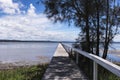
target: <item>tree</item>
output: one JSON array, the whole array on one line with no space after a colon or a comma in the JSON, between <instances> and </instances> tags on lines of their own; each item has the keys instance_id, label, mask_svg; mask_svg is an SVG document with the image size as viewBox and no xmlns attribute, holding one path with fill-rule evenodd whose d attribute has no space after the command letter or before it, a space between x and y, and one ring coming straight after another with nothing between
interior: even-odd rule
<instances>
[{"instance_id":1,"label":"tree","mask_svg":"<svg viewBox=\"0 0 120 80\"><path fill-rule=\"evenodd\" d=\"M91 17L94 13L94 0L90 1L92 0L44 0L43 2L45 5L45 12L47 15L47 17L55 21L56 22L58 21L63 22L74 23L76 27L77 26L80 27L82 32L85 36L85 39L84 39L86 43L87 47L86 45L86 50L87 52L91 52L90 47L90 19Z\"/></svg>"},{"instance_id":2,"label":"tree","mask_svg":"<svg viewBox=\"0 0 120 80\"><path fill-rule=\"evenodd\" d=\"M100 47L99 49L100 43L101 39L100 41L101 38L99 37L104 35L101 34L103 33L99 31L102 31L102 23L101 25L99 24L103 22L102 21L100 17L101 17L105 14L103 14L105 10L104 8L105 6L105 0L96 0L95 3L95 8L96 6L95 11L96 14L95 15L94 14L95 18L94 17L92 18L96 20L97 21L92 22L96 25L95 27L97 28L94 29L96 33L96 40L92 41L95 42L93 41L97 42L93 44L96 44L95 48L96 46L96 55L100 56L99 55L99 51ZM97 24L95 24L95 23L96 23ZM94 35L93 34L93 36L94 36Z\"/></svg>"},{"instance_id":3,"label":"tree","mask_svg":"<svg viewBox=\"0 0 120 80\"><path fill-rule=\"evenodd\" d=\"M107 53L109 44L117 33L118 27L118 21L114 12L116 11L114 7L112 9L111 4L114 1L112 0L78 0L44 0L42 1L45 6L45 13L49 19L53 20L55 22L59 21L62 22L67 22L69 24L74 24L81 29L81 31L79 35L83 35L81 36L79 36L78 41L82 40L83 41L86 48L85 49L83 45L83 49L88 52L94 53L99 56L99 52L100 48L99 47L101 43L102 42L104 46L103 57L104 58L106 58ZM106 16L106 18L105 19L101 18L103 17ZM96 48L96 51L93 50L93 48ZM109 14L110 13L112 14Z\"/></svg>"},{"instance_id":4,"label":"tree","mask_svg":"<svg viewBox=\"0 0 120 80\"><path fill-rule=\"evenodd\" d=\"M101 57L106 58L107 56L107 55L109 47L108 48L109 45L112 41L115 35L118 34L119 22L120 24L119 19L120 14L119 16L118 13L120 13L120 10L115 9L120 7L115 5L115 0L111 1L112 0L107 0L106 5L107 5L106 8L106 20L105 25L106 23L105 30L105 35L104 39L105 39L104 43L104 47L103 56ZM111 2L114 3L113 6L113 8L110 4Z\"/></svg>"}]
</instances>

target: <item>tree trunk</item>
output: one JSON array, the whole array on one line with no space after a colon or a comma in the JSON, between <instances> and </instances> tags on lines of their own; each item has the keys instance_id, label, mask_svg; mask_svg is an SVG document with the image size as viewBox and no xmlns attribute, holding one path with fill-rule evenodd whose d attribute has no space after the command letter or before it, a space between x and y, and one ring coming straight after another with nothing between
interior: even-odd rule
<instances>
[{"instance_id":1,"label":"tree trunk","mask_svg":"<svg viewBox=\"0 0 120 80\"><path fill-rule=\"evenodd\" d=\"M90 38L89 33L89 26L88 22L89 24L88 18L87 16L86 21L86 41L87 47L86 45L87 51L88 52L90 52L90 39L89 36Z\"/></svg>"},{"instance_id":2,"label":"tree trunk","mask_svg":"<svg viewBox=\"0 0 120 80\"><path fill-rule=\"evenodd\" d=\"M90 52L90 41L89 28L90 30L89 23L89 9L88 11L89 7L88 4L89 4L87 0L86 3L85 14L86 12L85 16L86 14L85 18L86 22L86 29L85 27L86 31L86 47L87 49L86 48L87 52L91 53Z\"/></svg>"},{"instance_id":3,"label":"tree trunk","mask_svg":"<svg viewBox=\"0 0 120 80\"><path fill-rule=\"evenodd\" d=\"M108 44L110 43L106 43L106 45L105 45L103 54L102 58L106 59L108 51Z\"/></svg>"},{"instance_id":4,"label":"tree trunk","mask_svg":"<svg viewBox=\"0 0 120 80\"><path fill-rule=\"evenodd\" d=\"M99 21L99 1L97 1L97 7L96 5L97 9L97 42L96 51L96 55L99 56L99 41L100 43L99 38L99 34L100 36L99 31L99 26L100 28Z\"/></svg>"},{"instance_id":5,"label":"tree trunk","mask_svg":"<svg viewBox=\"0 0 120 80\"><path fill-rule=\"evenodd\" d=\"M107 0L107 4L106 17L106 26L105 39L104 47L103 56L101 56L105 59L107 57L108 47L109 44L107 43L109 43L108 38L108 33L109 21L109 0Z\"/></svg>"}]
</instances>

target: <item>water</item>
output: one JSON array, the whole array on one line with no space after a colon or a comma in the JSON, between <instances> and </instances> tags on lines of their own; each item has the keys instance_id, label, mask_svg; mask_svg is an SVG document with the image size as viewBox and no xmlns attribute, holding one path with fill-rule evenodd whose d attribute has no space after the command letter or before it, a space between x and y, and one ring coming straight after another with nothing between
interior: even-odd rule
<instances>
[{"instance_id":1,"label":"water","mask_svg":"<svg viewBox=\"0 0 120 80\"><path fill-rule=\"evenodd\" d=\"M0 63L9 63L24 64L31 64L44 63L49 62L53 55L57 47L58 43L50 43L46 42L48 43L42 42L0 42Z\"/></svg>"},{"instance_id":2,"label":"water","mask_svg":"<svg viewBox=\"0 0 120 80\"><path fill-rule=\"evenodd\" d=\"M58 43L42 42L0 42L0 64L3 63L1 64L8 63L14 63L15 65L18 64L16 65L32 64L36 64L50 62L51 59L57 47ZM110 48L110 50L114 51L112 52L117 51L118 51L117 54L115 53L108 53L108 57L107 58L112 61L120 62L120 56L117 55L120 55L120 43L113 43ZM69 44L71 44L70 42Z\"/></svg>"},{"instance_id":3,"label":"water","mask_svg":"<svg viewBox=\"0 0 120 80\"><path fill-rule=\"evenodd\" d=\"M107 56L108 59L113 62L120 62L120 43L112 43L109 48L110 51Z\"/></svg>"},{"instance_id":4,"label":"water","mask_svg":"<svg viewBox=\"0 0 120 80\"><path fill-rule=\"evenodd\" d=\"M107 60L111 61L111 62L120 62L120 43L119 43L118 42L116 43L115 41L114 43L110 44L110 46L109 46L109 50L107 55ZM103 46L100 46L100 53L101 53L100 56L102 56L102 53L103 53ZM69 45L71 45L72 46L72 44L70 42ZM67 43L68 44L68 43Z\"/></svg>"},{"instance_id":5,"label":"water","mask_svg":"<svg viewBox=\"0 0 120 80\"><path fill-rule=\"evenodd\" d=\"M109 48L111 50L120 50L120 43L112 43Z\"/></svg>"}]
</instances>

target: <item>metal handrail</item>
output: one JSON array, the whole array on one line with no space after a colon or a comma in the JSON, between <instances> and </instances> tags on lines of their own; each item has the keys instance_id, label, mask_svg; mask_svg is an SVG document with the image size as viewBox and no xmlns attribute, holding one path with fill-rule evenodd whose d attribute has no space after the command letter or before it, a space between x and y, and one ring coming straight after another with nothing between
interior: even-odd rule
<instances>
[{"instance_id":1,"label":"metal handrail","mask_svg":"<svg viewBox=\"0 0 120 80\"><path fill-rule=\"evenodd\" d=\"M93 60L93 80L97 80L97 66L98 64L100 65L117 76L120 77L120 66L117 65L107 60L104 59L98 56L95 55L81 50L76 48L73 48L72 46L62 43L63 47L65 48L65 50L67 50L67 48L71 49L72 51L76 51L78 55L78 53L90 59ZM76 61L77 63L78 61ZM78 58L78 57L77 57ZM78 59L77 60L78 60Z\"/></svg>"}]
</instances>

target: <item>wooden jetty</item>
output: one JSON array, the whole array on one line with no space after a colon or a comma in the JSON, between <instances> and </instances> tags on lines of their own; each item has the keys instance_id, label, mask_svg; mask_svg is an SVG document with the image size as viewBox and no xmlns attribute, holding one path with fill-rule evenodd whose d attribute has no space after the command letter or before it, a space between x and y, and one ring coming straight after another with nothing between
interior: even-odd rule
<instances>
[{"instance_id":1,"label":"wooden jetty","mask_svg":"<svg viewBox=\"0 0 120 80\"><path fill-rule=\"evenodd\" d=\"M88 80L83 73L77 66L69 57L67 52L65 50L61 44L59 44L53 57L44 75L42 79L43 80Z\"/></svg>"}]
</instances>

